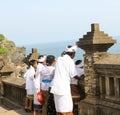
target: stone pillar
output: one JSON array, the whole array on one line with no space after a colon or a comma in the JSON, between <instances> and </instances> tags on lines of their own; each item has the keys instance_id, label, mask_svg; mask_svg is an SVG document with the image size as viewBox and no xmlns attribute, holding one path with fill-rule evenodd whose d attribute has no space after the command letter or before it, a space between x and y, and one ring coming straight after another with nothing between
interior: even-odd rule
<instances>
[{"instance_id":1,"label":"stone pillar","mask_svg":"<svg viewBox=\"0 0 120 115\"><path fill-rule=\"evenodd\" d=\"M86 65L84 66L85 72L85 91L87 95L86 99L82 101L81 100L80 108L85 109L85 112L83 109L80 115L85 115L83 114L92 115L96 115L98 111L97 106L94 105L97 105L99 103L98 100L99 96L100 96L99 92L100 88L99 83L99 77L96 72L94 67L94 63L99 59L101 55L105 55L107 52L107 51L116 41L112 39L113 38L107 35L109 34L106 34L102 31L100 31L99 26L99 24L91 24L91 32L87 32L87 34L82 37L84 38L80 38L78 42L76 43L78 47L84 50L85 52L84 64ZM94 111L90 112L89 112L89 108L90 108ZM91 104L93 104L93 109L91 105ZM88 103L87 105L85 104Z\"/></svg>"},{"instance_id":2,"label":"stone pillar","mask_svg":"<svg viewBox=\"0 0 120 115\"><path fill-rule=\"evenodd\" d=\"M102 54L108 50L108 48L112 46L115 42L116 41L111 39L113 38L110 37L102 31L99 30L99 24L91 24L91 32L87 32L87 35L84 35L83 38L79 39L79 42L77 42L78 47L79 47L84 50L85 50L86 54L85 52L85 57L84 61L85 65L85 90L88 95L92 95L96 96L98 94L97 90L98 92L98 88L97 84L98 86L97 80L98 82L98 77L96 75L94 66L94 62L98 60L99 58L100 53Z\"/></svg>"},{"instance_id":3,"label":"stone pillar","mask_svg":"<svg viewBox=\"0 0 120 115\"><path fill-rule=\"evenodd\" d=\"M110 83L109 79L110 81L109 77L106 77L105 81L106 79L106 98L110 96Z\"/></svg>"},{"instance_id":4,"label":"stone pillar","mask_svg":"<svg viewBox=\"0 0 120 115\"><path fill-rule=\"evenodd\" d=\"M32 48L32 53L38 53L38 50L36 48Z\"/></svg>"},{"instance_id":5,"label":"stone pillar","mask_svg":"<svg viewBox=\"0 0 120 115\"><path fill-rule=\"evenodd\" d=\"M97 31L99 31L99 24L95 23L97 24L91 24L91 30L92 32Z\"/></svg>"},{"instance_id":6,"label":"stone pillar","mask_svg":"<svg viewBox=\"0 0 120 115\"><path fill-rule=\"evenodd\" d=\"M101 86L100 89L101 94L100 97L102 100L105 96L106 92L105 80L105 76L103 75L104 76L100 76L99 79L99 85Z\"/></svg>"},{"instance_id":7,"label":"stone pillar","mask_svg":"<svg viewBox=\"0 0 120 115\"><path fill-rule=\"evenodd\" d=\"M28 66L29 65L29 61L32 60L37 60L37 62L40 55L37 49L36 48L32 48L32 52L26 57L25 62Z\"/></svg>"},{"instance_id":8,"label":"stone pillar","mask_svg":"<svg viewBox=\"0 0 120 115\"><path fill-rule=\"evenodd\" d=\"M119 96L120 98L120 88L119 79L118 78L114 78L115 84L114 83L115 87L114 85L115 89L115 96L118 102L119 100L120 102Z\"/></svg>"}]
</instances>

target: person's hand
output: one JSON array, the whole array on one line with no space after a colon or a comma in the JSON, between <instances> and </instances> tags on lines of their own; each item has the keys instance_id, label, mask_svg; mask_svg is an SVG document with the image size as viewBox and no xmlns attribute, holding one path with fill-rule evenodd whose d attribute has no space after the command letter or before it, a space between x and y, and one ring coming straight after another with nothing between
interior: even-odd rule
<instances>
[{"instance_id":1,"label":"person's hand","mask_svg":"<svg viewBox=\"0 0 120 115\"><path fill-rule=\"evenodd\" d=\"M82 75L80 76L80 80L84 80L84 77L86 76Z\"/></svg>"}]
</instances>

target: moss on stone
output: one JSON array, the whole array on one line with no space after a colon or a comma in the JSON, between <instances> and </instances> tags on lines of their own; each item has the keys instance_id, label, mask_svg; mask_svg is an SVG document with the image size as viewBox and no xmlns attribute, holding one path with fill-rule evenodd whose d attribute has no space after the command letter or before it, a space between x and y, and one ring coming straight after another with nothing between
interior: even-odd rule
<instances>
[{"instance_id":1,"label":"moss on stone","mask_svg":"<svg viewBox=\"0 0 120 115\"><path fill-rule=\"evenodd\" d=\"M6 39L4 35L2 34L0 34L0 41L2 41Z\"/></svg>"},{"instance_id":2,"label":"moss on stone","mask_svg":"<svg viewBox=\"0 0 120 115\"><path fill-rule=\"evenodd\" d=\"M0 54L8 54L9 52L7 48L1 48L0 46Z\"/></svg>"}]
</instances>

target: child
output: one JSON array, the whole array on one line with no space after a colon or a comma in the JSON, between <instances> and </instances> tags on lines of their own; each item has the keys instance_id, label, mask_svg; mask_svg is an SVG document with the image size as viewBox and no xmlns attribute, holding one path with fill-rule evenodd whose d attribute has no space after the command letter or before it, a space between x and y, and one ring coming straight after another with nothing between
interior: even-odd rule
<instances>
[{"instance_id":1,"label":"child","mask_svg":"<svg viewBox=\"0 0 120 115\"><path fill-rule=\"evenodd\" d=\"M42 76L41 84L41 88L43 91L43 96L45 100L45 104L43 106L42 111L42 115L50 115L49 110L47 108L47 104L50 106L53 106L51 105L52 103L53 102L48 103L48 99L49 101L48 96L48 92L51 85L51 82L54 76L54 71L55 67L54 69L55 61L55 57L52 55L48 55L46 59L46 64L47 64L43 69L41 74ZM51 110L56 110L53 108L51 108ZM54 115L54 113L51 113L51 115ZM50 93L49 96L50 98Z\"/></svg>"},{"instance_id":2,"label":"child","mask_svg":"<svg viewBox=\"0 0 120 115\"><path fill-rule=\"evenodd\" d=\"M36 72L36 75L34 79L34 89L35 87L34 92L34 115L41 115L42 109L42 105L37 99L37 94L40 90L40 86L41 74L42 69L46 63L46 56L41 55L38 60L38 64Z\"/></svg>"},{"instance_id":3,"label":"child","mask_svg":"<svg viewBox=\"0 0 120 115\"><path fill-rule=\"evenodd\" d=\"M24 76L26 79L26 86L25 87L27 94L25 102L25 110L28 111L32 111L33 109L32 110L33 106L33 101L34 87L34 82L33 84L34 77L36 74L35 70L37 67L36 61L35 60L31 60L29 63L30 67L29 68L26 72Z\"/></svg>"}]
</instances>

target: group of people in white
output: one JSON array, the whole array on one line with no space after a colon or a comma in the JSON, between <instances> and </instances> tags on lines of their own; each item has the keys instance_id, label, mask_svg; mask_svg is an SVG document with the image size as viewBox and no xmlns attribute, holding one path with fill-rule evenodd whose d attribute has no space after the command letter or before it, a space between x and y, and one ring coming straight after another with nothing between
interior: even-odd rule
<instances>
[{"instance_id":1,"label":"group of people in white","mask_svg":"<svg viewBox=\"0 0 120 115\"><path fill-rule=\"evenodd\" d=\"M34 111L34 115L73 115L73 102L71 93L71 89L70 84L77 85L78 80L84 75L84 72L83 65L80 60L77 60L75 64L73 59L73 57L74 59L77 47L76 45L74 46L68 46L66 50L62 54L62 56L57 58L57 60L56 61L55 56L51 55L45 56L46 55L41 55L38 60L31 60L29 63L29 68L26 72L24 76L26 80L26 90L27 94L25 102L25 110L27 111L31 111L33 106ZM44 92L42 93L44 101L44 103L40 102L38 99L38 92L40 92L40 91Z\"/></svg>"}]
</instances>

